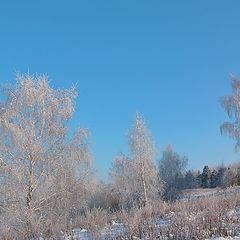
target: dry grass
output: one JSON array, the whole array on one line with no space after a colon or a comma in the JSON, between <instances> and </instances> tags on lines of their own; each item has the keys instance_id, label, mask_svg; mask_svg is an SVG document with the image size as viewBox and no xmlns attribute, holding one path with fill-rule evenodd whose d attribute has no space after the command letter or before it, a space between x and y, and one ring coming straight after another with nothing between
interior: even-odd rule
<instances>
[{"instance_id":1,"label":"dry grass","mask_svg":"<svg viewBox=\"0 0 240 240\"><path fill-rule=\"evenodd\" d=\"M160 201L142 208L135 207L127 210L125 209L113 212L99 208L87 209L81 214L70 221L67 227L64 231L70 233L72 228L84 228L92 233L92 239L100 239L100 232L105 229L109 229L112 221L119 222L124 225L125 231L118 239L168 239L204 239L216 236L232 236L239 235L240 231L240 195L239 191L230 194L211 196L205 198L184 200L180 200L173 203L168 203ZM1 232L1 239L8 240L17 238L11 229L6 229ZM54 236L58 229L52 229L47 234ZM18 239L25 239L19 235ZM113 239L112 236L106 239Z\"/></svg>"}]
</instances>

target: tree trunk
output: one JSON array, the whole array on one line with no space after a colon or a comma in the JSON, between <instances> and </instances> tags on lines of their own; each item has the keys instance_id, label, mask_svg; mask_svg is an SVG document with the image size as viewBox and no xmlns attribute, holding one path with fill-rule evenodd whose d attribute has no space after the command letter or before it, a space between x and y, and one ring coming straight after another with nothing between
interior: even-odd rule
<instances>
[{"instance_id":1,"label":"tree trunk","mask_svg":"<svg viewBox=\"0 0 240 240\"><path fill-rule=\"evenodd\" d=\"M141 164L141 175L143 188L144 198L143 206L146 206L148 200L147 197L146 183L145 180L145 167L143 161Z\"/></svg>"},{"instance_id":2,"label":"tree trunk","mask_svg":"<svg viewBox=\"0 0 240 240\"><path fill-rule=\"evenodd\" d=\"M34 165L32 159L30 161L29 172L28 189L26 202L27 204L27 219L26 223L27 229L27 236L28 238L32 238L33 237L32 220L32 207L33 189L33 167Z\"/></svg>"}]
</instances>

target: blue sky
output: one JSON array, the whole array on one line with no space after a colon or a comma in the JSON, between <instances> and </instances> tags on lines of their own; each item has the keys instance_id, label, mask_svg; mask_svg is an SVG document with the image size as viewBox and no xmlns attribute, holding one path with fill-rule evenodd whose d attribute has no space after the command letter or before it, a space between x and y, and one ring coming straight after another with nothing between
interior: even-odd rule
<instances>
[{"instance_id":1,"label":"blue sky","mask_svg":"<svg viewBox=\"0 0 240 240\"><path fill-rule=\"evenodd\" d=\"M219 97L231 92L229 77L229 72L240 76L240 13L240 2L236 0L169 1L115 0L104 1L80 0L65 1L61 0L23 1L9 1L0 2L0 83L13 82L15 72L45 73L49 75L51 86L58 88L66 88L77 82L79 97L77 101L77 108L71 126L76 127L79 121L82 126L89 128L92 134L94 158L94 166L100 169L100 177L105 178L114 156L121 151L127 151L127 130L131 128L135 110L140 111L145 118L155 140L159 157L167 144L171 143L176 151L189 157L189 168L197 169L206 164L212 166L239 160L239 153L234 153L234 142L227 137L220 135L219 125L228 118L218 102Z\"/></svg>"}]
</instances>

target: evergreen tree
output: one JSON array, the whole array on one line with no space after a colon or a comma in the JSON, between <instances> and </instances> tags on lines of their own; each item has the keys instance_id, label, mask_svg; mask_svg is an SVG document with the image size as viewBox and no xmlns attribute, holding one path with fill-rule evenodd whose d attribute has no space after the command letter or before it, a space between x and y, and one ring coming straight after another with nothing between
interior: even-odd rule
<instances>
[{"instance_id":1,"label":"evergreen tree","mask_svg":"<svg viewBox=\"0 0 240 240\"><path fill-rule=\"evenodd\" d=\"M204 166L203 171L201 175L201 181L202 179L201 184L201 186L204 188L209 188L211 184L211 172L208 166Z\"/></svg>"},{"instance_id":2,"label":"evergreen tree","mask_svg":"<svg viewBox=\"0 0 240 240\"><path fill-rule=\"evenodd\" d=\"M223 187L224 183L223 184L224 176L226 169L225 167L221 167L218 169L217 176L217 186L219 187Z\"/></svg>"},{"instance_id":3,"label":"evergreen tree","mask_svg":"<svg viewBox=\"0 0 240 240\"><path fill-rule=\"evenodd\" d=\"M219 182L218 179L218 172L214 169L211 174L210 181L210 187L212 188L216 188L217 187Z\"/></svg>"}]
</instances>

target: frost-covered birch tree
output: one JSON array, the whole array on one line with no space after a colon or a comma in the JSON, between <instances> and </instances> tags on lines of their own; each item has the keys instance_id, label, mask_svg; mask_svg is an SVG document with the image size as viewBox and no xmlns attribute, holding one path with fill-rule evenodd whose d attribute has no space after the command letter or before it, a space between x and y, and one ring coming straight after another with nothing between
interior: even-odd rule
<instances>
[{"instance_id":1,"label":"frost-covered birch tree","mask_svg":"<svg viewBox=\"0 0 240 240\"><path fill-rule=\"evenodd\" d=\"M229 122L225 122L220 126L221 133L225 133L227 134L236 141L235 148L236 150L240 148L240 82L235 76L231 75L230 77L231 79L232 95L230 96L223 96L220 100L221 105L225 110L226 111L229 118L229 119L233 120Z\"/></svg>"},{"instance_id":2,"label":"frost-covered birch tree","mask_svg":"<svg viewBox=\"0 0 240 240\"><path fill-rule=\"evenodd\" d=\"M57 217L63 214L63 205L70 196L77 181L85 171L90 162L91 156L89 149L89 135L87 130L79 127L71 139L68 132L68 123L74 113L75 101L77 94L74 88L66 90L54 90L49 85L47 76L43 75L32 76L28 74L26 75L17 75L15 85L3 86L4 97L0 104L0 222L1 227L3 225L19 234L18 232L25 228L24 237L26 239L34 236L36 229L48 229L47 223L51 214L55 216L55 221L58 221Z\"/></svg>"},{"instance_id":3,"label":"frost-covered birch tree","mask_svg":"<svg viewBox=\"0 0 240 240\"><path fill-rule=\"evenodd\" d=\"M123 155L116 158L112 170L112 174L114 182L120 193L124 194L130 201L138 203L138 205L143 206L159 198L162 191L163 186L156 167L155 164L155 156L156 158L155 146L151 135L142 116L138 112L135 117L133 127L130 131L128 136L130 153L129 157Z\"/></svg>"}]
</instances>

